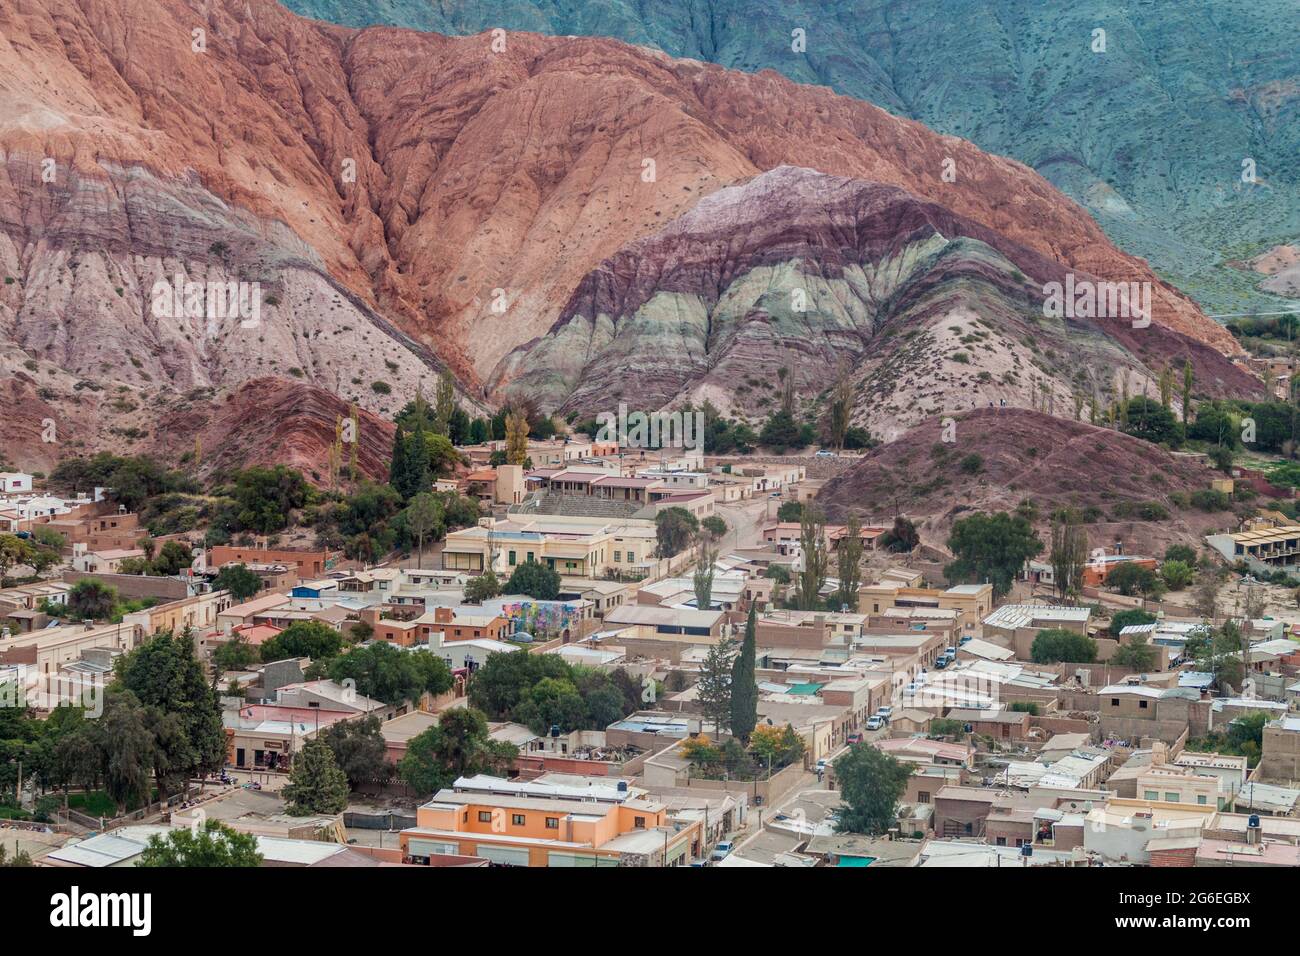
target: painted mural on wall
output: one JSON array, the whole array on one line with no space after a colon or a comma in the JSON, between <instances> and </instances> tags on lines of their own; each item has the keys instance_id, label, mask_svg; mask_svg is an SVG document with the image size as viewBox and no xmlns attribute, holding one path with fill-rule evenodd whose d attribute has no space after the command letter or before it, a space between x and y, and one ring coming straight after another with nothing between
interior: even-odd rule
<instances>
[{"instance_id":1,"label":"painted mural on wall","mask_svg":"<svg viewBox=\"0 0 1300 956\"><path fill-rule=\"evenodd\" d=\"M581 611L579 606L565 602L531 601L502 602L499 613L511 621L513 632L525 631L539 640L547 640L558 636L568 628L571 634L577 634Z\"/></svg>"}]
</instances>

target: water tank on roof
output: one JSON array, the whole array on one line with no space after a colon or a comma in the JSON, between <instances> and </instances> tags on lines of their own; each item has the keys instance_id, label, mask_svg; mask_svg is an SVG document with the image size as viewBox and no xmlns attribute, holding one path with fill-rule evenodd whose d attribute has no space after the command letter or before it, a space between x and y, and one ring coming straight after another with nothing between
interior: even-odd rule
<instances>
[{"instance_id":1,"label":"water tank on roof","mask_svg":"<svg viewBox=\"0 0 1300 956\"><path fill-rule=\"evenodd\" d=\"M1021 845L1020 855L1024 857L1031 857L1033 854L1033 849L1031 843L1025 843Z\"/></svg>"},{"instance_id":2,"label":"water tank on roof","mask_svg":"<svg viewBox=\"0 0 1300 956\"><path fill-rule=\"evenodd\" d=\"M1261 827L1260 816L1257 814L1251 814L1248 819L1248 828L1254 829L1258 829Z\"/></svg>"}]
</instances>

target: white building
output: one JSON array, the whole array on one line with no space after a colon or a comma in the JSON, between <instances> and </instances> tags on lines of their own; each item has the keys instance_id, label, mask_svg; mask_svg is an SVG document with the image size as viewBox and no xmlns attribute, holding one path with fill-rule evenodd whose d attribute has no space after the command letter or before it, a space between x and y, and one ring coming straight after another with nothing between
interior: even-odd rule
<instances>
[{"instance_id":1,"label":"white building","mask_svg":"<svg viewBox=\"0 0 1300 956\"><path fill-rule=\"evenodd\" d=\"M0 494L7 494L30 493L33 489L33 475L19 472L0 472Z\"/></svg>"}]
</instances>

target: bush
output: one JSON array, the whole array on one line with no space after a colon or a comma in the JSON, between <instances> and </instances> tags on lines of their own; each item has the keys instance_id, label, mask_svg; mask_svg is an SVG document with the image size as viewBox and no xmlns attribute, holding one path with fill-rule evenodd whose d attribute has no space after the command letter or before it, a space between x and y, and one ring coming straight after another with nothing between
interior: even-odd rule
<instances>
[{"instance_id":1,"label":"bush","mask_svg":"<svg viewBox=\"0 0 1300 956\"><path fill-rule=\"evenodd\" d=\"M1038 632L1031 647L1031 659L1036 663L1093 663L1096 658L1097 646L1095 641L1082 634L1063 629L1045 629Z\"/></svg>"},{"instance_id":2,"label":"bush","mask_svg":"<svg viewBox=\"0 0 1300 956\"><path fill-rule=\"evenodd\" d=\"M1200 489L1192 492L1189 499L1192 506L1202 511L1209 512L1226 511L1231 510L1231 500L1225 492L1211 489Z\"/></svg>"}]
</instances>

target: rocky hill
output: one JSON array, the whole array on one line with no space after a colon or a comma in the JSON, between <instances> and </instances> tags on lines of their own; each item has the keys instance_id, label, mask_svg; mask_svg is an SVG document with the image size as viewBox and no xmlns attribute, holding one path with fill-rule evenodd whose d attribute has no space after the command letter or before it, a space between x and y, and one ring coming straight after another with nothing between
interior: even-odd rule
<instances>
[{"instance_id":1,"label":"rocky hill","mask_svg":"<svg viewBox=\"0 0 1300 956\"><path fill-rule=\"evenodd\" d=\"M1116 250L1086 213L1028 168L824 88L801 86L773 73L746 74L604 39L485 34L457 38L384 28L358 31L299 18L269 0L46 0L0 5L0 387L18 388L50 408L62 434L139 451L168 440L156 424L200 389L221 401L247 381L270 376L317 386L388 416L445 362L461 376L467 402L484 401L483 382L508 384L515 367L493 373L512 350L551 331L586 278L637 240L652 238L712 193L785 165L900 188L1065 269L1114 281L1152 282L1155 325L1175 336L1171 358L1192 338L1231 354L1237 343L1141 261ZM257 285L261 312L253 321L158 307L158 282ZM708 384L731 393L745 383L720 372Z\"/></svg>"},{"instance_id":2,"label":"rocky hill","mask_svg":"<svg viewBox=\"0 0 1300 956\"><path fill-rule=\"evenodd\" d=\"M1133 320L1045 317L1043 287L1066 279L1061 264L933 202L924 201L904 189L781 166L736 186L719 189L655 234L630 243L584 278L548 335L519 349L500 367L501 384L583 417L607 409L618 399L646 409L708 399L723 409L758 422L771 410L788 369L811 408L842 369L856 380L858 422L888 439L932 414L990 404L1045 407L1074 418L1093 400L1103 407L1119 396L1153 385L1164 362L1193 364L1198 393L1239 394L1254 389L1255 380L1213 348L1162 326L1135 328Z\"/></svg>"},{"instance_id":3,"label":"rocky hill","mask_svg":"<svg viewBox=\"0 0 1300 956\"><path fill-rule=\"evenodd\" d=\"M1235 525L1230 512L1203 512L1190 507L1183 497L1206 488L1218 474L1201 461L1174 454L1120 432L1024 409L984 407L950 418L932 418L868 453L860 462L824 485L817 499L832 519L842 519L850 513L888 523L894 514L905 514L918 523L924 542L942 547L953 522L973 511L1013 510L1024 501L1033 504L1039 529L1045 533L1053 511L1069 507L1084 515L1092 545L1109 547L1118 538L1149 553L1161 554L1170 542L1192 543L1198 547L1205 530ZM1168 514L1148 510L1152 503Z\"/></svg>"},{"instance_id":4,"label":"rocky hill","mask_svg":"<svg viewBox=\"0 0 1300 956\"><path fill-rule=\"evenodd\" d=\"M1296 294L1231 269L1230 259L1300 235L1300 52L1293 0L1263 0L1244 6L1231 0L1165 3L1100 0L1047 3L1037 0L943 0L882 0L439 0L285 0L300 13L357 26L382 22L459 35L498 29L613 37L741 70L773 69L801 83L822 84L1027 163L1090 211L1120 246L1149 260L1161 274L1217 314L1283 307L1276 297ZM1252 160L1254 182L1243 180L1244 161Z\"/></svg>"}]
</instances>

